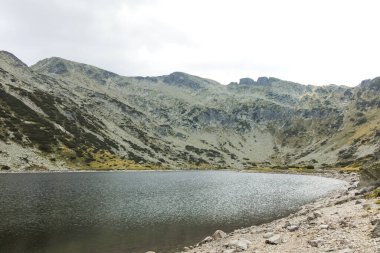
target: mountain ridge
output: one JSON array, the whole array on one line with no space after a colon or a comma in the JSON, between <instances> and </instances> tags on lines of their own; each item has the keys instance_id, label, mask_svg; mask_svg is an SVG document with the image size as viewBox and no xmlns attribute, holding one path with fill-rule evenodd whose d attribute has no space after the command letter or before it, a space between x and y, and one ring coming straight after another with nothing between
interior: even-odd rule
<instances>
[{"instance_id":1,"label":"mountain ridge","mask_svg":"<svg viewBox=\"0 0 380 253\"><path fill-rule=\"evenodd\" d=\"M155 168L244 168L268 166L302 166L323 167L361 165L377 161L380 150L377 121L380 105L379 100L378 77L354 87L338 86L334 85L324 86L303 85L275 78L262 78L257 80L242 78L238 84L223 85L215 81L180 72L156 77L125 77L90 65L73 62L56 57L45 59L29 67L19 63L9 62L10 53L0 53L0 80L2 96L7 98L0 105L1 110L0 141L21 149L32 150L29 159L35 158L35 164L43 166L39 159L49 157L49 169L55 166L88 169ZM4 155L1 165L24 169L29 165L22 161L7 162ZM51 138L43 143L33 135L45 135ZM29 120L38 126L30 134ZM34 118L28 118L25 113L33 114Z\"/></svg>"}]
</instances>

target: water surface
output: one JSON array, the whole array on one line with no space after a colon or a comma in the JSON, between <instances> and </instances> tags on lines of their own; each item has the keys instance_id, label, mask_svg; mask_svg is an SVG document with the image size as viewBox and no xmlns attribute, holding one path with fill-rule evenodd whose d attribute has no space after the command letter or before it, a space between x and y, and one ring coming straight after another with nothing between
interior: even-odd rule
<instances>
[{"instance_id":1,"label":"water surface","mask_svg":"<svg viewBox=\"0 0 380 253\"><path fill-rule=\"evenodd\" d=\"M192 245L218 229L228 232L236 228L255 225L285 216L296 210L302 205L324 195L328 192L344 185L342 181L311 176L205 171L187 171L183 172L147 172L79 173L5 174L0 174L0 252L18 253L137 253L152 250L159 252L174 252L186 245Z\"/></svg>"}]
</instances>

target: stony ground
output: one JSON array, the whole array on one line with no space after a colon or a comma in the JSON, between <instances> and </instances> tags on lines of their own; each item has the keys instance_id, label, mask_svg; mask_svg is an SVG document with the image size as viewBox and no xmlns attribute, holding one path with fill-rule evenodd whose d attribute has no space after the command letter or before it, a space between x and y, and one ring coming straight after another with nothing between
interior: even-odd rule
<instances>
[{"instance_id":1,"label":"stony ground","mask_svg":"<svg viewBox=\"0 0 380 253\"><path fill-rule=\"evenodd\" d=\"M262 253L296 253L313 252L317 253L328 252L351 253L380 253L380 224L376 224L380 218L378 201L377 197L368 199L368 194L373 193L373 188L357 188L358 180L357 175L350 175L348 187L335 192L328 197L305 206L298 212L287 217L270 223L238 230L228 234L218 230L214 235L208 237L197 245L184 248L184 252L197 253L228 253L239 252Z\"/></svg>"}]
</instances>

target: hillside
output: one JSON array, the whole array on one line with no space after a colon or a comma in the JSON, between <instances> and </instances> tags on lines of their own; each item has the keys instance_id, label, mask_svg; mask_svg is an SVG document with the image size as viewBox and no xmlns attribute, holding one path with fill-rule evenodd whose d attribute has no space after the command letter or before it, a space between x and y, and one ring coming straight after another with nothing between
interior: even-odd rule
<instances>
[{"instance_id":1,"label":"hillside","mask_svg":"<svg viewBox=\"0 0 380 253\"><path fill-rule=\"evenodd\" d=\"M55 57L43 60L29 67L11 53L0 51L0 166L5 170L23 170L67 168L72 169L101 169L234 168L306 166L322 168L369 165L379 160L380 152L380 78L364 81L354 88L332 85L322 87L299 84L270 77L262 77L257 80L243 78L237 83L222 85L215 81L178 72L156 77L126 77L88 65L74 62Z\"/></svg>"}]
</instances>

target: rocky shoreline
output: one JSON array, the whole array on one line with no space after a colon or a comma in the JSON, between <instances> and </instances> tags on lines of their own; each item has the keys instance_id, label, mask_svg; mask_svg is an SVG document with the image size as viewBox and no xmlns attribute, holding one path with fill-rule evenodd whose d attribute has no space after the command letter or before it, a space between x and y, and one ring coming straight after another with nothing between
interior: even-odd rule
<instances>
[{"instance_id":1,"label":"rocky shoreline","mask_svg":"<svg viewBox=\"0 0 380 253\"><path fill-rule=\"evenodd\" d=\"M378 193L378 189L374 187L358 188L359 177L356 173L344 174L334 173L333 177L347 181L347 187L333 192L326 197L304 206L296 213L284 218L268 223L237 230L227 234L222 231L217 231L211 236L207 237L196 245L185 247L183 252L192 253L232 253L236 252L259 253L302 253L307 252L316 253L326 252L349 253L380 253L380 221Z\"/></svg>"}]
</instances>

